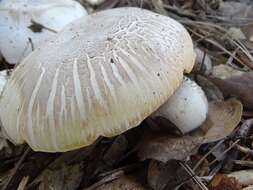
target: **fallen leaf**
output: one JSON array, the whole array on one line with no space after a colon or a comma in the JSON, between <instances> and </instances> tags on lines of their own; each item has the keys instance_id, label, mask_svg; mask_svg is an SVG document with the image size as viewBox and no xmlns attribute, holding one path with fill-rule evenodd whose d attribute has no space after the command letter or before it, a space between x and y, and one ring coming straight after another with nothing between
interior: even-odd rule
<instances>
[{"instance_id":1,"label":"fallen leaf","mask_svg":"<svg viewBox=\"0 0 253 190\"><path fill-rule=\"evenodd\" d=\"M165 163L169 160L173 159L178 160L183 160L188 156L194 153L193 149L197 149L203 140L203 137L195 136L197 137L189 136L184 136L180 137L165 135L157 134L153 134L149 136L146 136L139 146L139 150L138 155L141 160L152 159L160 161Z\"/></svg>"},{"instance_id":2,"label":"fallen leaf","mask_svg":"<svg viewBox=\"0 0 253 190\"><path fill-rule=\"evenodd\" d=\"M226 176L230 177L234 177L241 185L245 187L246 186L253 185L253 171L252 169L250 170L246 170L236 171L231 173Z\"/></svg>"},{"instance_id":3,"label":"fallen leaf","mask_svg":"<svg viewBox=\"0 0 253 190\"><path fill-rule=\"evenodd\" d=\"M41 181L38 189L41 190L53 189L56 190L72 190L77 188L81 181L83 173L80 165L79 164L71 165L65 165L63 164L60 168L54 169L47 168L43 173L41 176L40 181Z\"/></svg>"},{"instance_id":4,"label":"fallen leaf","mask_svg":"<svg viewBox=\"0 0 253 190\"><path fill-rule=\"evenodd\" d=\"M214 177L209 185L209 190L242 190L242 187L235 178L231 177L226 177L228 176L224 175L219 174Z\"/></svg>"},{"instance_id":5,"label":"fallen leaf","mask_svg":"<svg viewBox=\"0 0 253 190\"><path fill-rule=\"evenodd\" d=\"M171 160L166 163L161 162L153 160L151 160L149 164L147 180L149 185L155 190L167 190L174 189L179 186L183 183L187 181L191 178L180 165L176 160Z\"/></svg>"},{"instance_id":6,"label":"fallen leaf","mask_svg":"<svg viewBox=\"0 0 253 190\"><path fill-rule=\"evenodd\" d=\"M109 166L113 166L117 164L121 159L123 157L126 150L128 146L128 142L125 136L124 135L120 135L116 137L109 149L108 149L103 157L104 162Z\"/></svg>"},{"instance_id":7,"label":"fallen leaf","mask_svg":"<svg viewBox=\"0 0 253 190\"><path fill-rule=\"evenodd\" d=\"M123 176L119 178L110 182L104 184L94 189L97 190L146 190L149 188L146 188L138 178L134 176Z\"/></svg>"},{"instance_id":8,"label":"fallen leaf","mask_svg":"<svg viewBox=\"0 0 253 190\"><path fill-rule=\"evenodd\" d=\"M182 136L178 136L162 133L156 132L151 132L146 134L140 142L138 149L138 156L141 160L152 159L160 161L165 163L169 160L173 159L178 160L184 160L189 156L195 153L198 147L202 144L217 141L229 136L241 120L242 112L242 105L239 100L231 99L226 101L217 101L209 102L209 106L208 115L206 120L199 128L188 135Z\"/></svg>"},{"instance_id":9,"label":"fallen leaf","mask_svg":"<svg viewBox=\"0 0 253 190\"><path fill-rule=\"evenodd\" d=\"M208 143L223 139L224 138L230 135L235 128L236 128L240 121L241 120L243 107L240 101L234 99L230 99L226 101L217 101L209 102L209 109L207 119L204 123L199 129L199 130L195 132L198 133L201 131L204 135L205 139L203 143Z\"/></svg>"},{"instance_id":10,"label":"fallen leaf","mask_svg":"<svg viewBox=\"0 0 253 190\"><path fill-rule=\"evenodd\" d=\"M239 98L242 102L245 108L250 109L248 110L253 110L253 95L252 97L253 91L253 72L247 72L240 76L236 76L228 78L224 80L216 78L211 78L210 80L217 85L222 92L225 98L226 97L235 97Z\"/></svg>"}]
</instances>

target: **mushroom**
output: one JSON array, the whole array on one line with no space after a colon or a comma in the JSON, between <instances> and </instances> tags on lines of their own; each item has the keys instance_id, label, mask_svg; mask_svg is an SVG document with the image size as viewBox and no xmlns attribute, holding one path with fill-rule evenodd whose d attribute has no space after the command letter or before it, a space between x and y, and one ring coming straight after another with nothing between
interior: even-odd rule
<instances>
[{"instance_id":1,"label":"mushroom","mask_svg":"<svg viewBox=\"0 0 253 190\"><path fill-rule=\"evenodd\" d=\"M191 38L185 28L179 23L171 18L154 13L150 11L137 8L116 8L92 14L71 23L53 39L31 53L16 68L8 81L0 101L0 118L4 129L11 140L15 143L27 142L35 151L62 152L79 148L92 144L100 136L111 137L122 133L138 125L147 117L165 103L182 82L184 72L189 73L193 67L195 55Z\"/></svg>"},{"instance_id":2,"label":"mushroom","mask_svg":"<svg viewBox=\"0 0 253 190\"><path fill-rule=\"evenodd\" d=\"M3 56L7 62L11 64L15 64L19 62L35 48L39 46L48 39L53 36L65 26L71 22L87 14L86 10L77 2L73 0L59 0L55 1L47 0L22 0L24 1L16 0L2 0L0 3L0 50Z\"/></svg>"},{"instance_id":3,"label":"mushroom","mask_svg":"<svg viewBox=\"0 0 253 190\"><path fill-rule=\"evenodd\" d=\"M173 123L183 134L191 131L195 129L201 125L206 119L207 114L208 110L208 103L207 98L203 90L193 81L189 78L185 77L183 82L179 88L175 92L160 108L151 115L152 118L158 117L162 117L167 119Z\"/></svg>"}]
</instances>

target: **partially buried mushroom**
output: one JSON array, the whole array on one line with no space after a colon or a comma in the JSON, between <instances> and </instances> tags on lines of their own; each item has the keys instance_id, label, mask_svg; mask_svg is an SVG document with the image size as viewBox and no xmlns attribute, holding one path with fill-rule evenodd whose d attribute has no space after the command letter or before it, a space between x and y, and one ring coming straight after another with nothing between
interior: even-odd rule
<instances>
[{"instance_id":1,"label":"partially buried mushroom","mask_svg":"<svg viewBox=\"0 0 253 190\"><path fill-rule=\"evenodd\" d=\"M87 11L77 2L73 0L59 0L55 1L49 0L0 0L0 51L7 62L11 64L15 64L18 63L34 49L49 39L71 22L85 15L87 15Z\"/></svg>"},{"instance_id":2,"label":"partially buried mushroom","mask_svg":"<svg viewBox=\"0 0 253 190\"><path fill-rule=\"evenodd\" d=\"M26 141L35 151L58 152L63 152L92 144L100 136L111 137L122 133L127 130L136 126L168 100L173 93L181 84L184 72L190 72L194 64L195 55L191 38L183 26L173 19L145 10L137 8L117 8L96 13L75 21L58 34L57 37L31 53L13 72L4 90L0 103L0 117L2 124L10 139L17 144Z\"/></svg>"}]
</instances>

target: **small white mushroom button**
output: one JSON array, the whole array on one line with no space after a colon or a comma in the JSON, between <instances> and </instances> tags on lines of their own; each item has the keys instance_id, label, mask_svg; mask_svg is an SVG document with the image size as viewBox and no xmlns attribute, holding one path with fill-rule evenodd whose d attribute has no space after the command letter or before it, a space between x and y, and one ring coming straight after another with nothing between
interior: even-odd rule
<instances>
[{"instance_id":1,"label":"small white mushroom button","mask_svg":"<svg viewBox=\"0 0 253 190\"><path fill-rule=\"evenodd\" d=\"M58 32L65 26L71 22L83 16L87 15L87 11L77 2L73 0L59 0L55 1L49 0L0 0L0 51L7 62L11 64L15 64L19 62L26 56L35 48L39 46L53 36Z\"/></svg>"}]
</instances>

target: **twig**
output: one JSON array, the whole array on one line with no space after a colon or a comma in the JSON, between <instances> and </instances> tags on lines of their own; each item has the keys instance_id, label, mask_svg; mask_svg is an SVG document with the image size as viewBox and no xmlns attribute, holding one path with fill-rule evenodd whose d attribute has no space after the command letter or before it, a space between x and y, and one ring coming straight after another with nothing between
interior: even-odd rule
<instances>
[{"instance_id":1,"label":"twig","mask_svg":"<svg viewBox=\"0 0 253 190\"><path fill-rule=\"evenodd\" d=\"M253 168L253 161L245 160L233 160L233 163L238 165L246 167Z\"/></svg>"},{"instance_id":2,"label":"twig","mask_svg":"<svg viewBox=\"0 0 253 190\"><path fill-rule=\"evenodd\" d=\"M109 175L105 177L99 181L95 183L89 187L87 188L82 189L84 190L93 190L102 185L109 182L114 180L122 176L123 174L124 176L124 171L120 170L121 171L118 171Z\"/></svg>"},{"instance_id":3,"label":"twig","mask_svg":"<svg viewBox=\"0 0 253 190\"><path fill-rule=\"evenodd\" d=\"M25 190L27 184L29 180L29 176L24 176L19 184L18 188L16 189L19 190Z\"/></svg>"},{"instance_id":4,"label":"twig","mask_svg":"<svg viewBox=\"0 0 253 190\"><path fill-rule=\"evenodd\" d=\"M28 154L30 151L31 150L29 146L26 146L24 151L18 162L12 171L9 178L8 177L7 181L2 190L6 190L11 181L15 175L20 166L25 159Z\"/></svg>"},{"instance_id":5,"label":"twig","mask_svg":"<svg viewBox=\"0 0 253 190\"><path fill-rule=\"evenodd\" d=\"M251 156L252 158L253 156L253 150L249 149L248 147L244 147L240 145L237 144L237 145L234 146L238 149L236 150L240 150L238 151L242 152Z\"/></svg>"},{"instance_id":6,"label":"twig","mask_svg":"<svg viewBox=\"0 0 253 190\"><path fill-rule=\"evenodd\" d=\"M253 119L249 119L244 121L243 122L241 126L240 126L236 134L239 138L241 138L245 139L249 137L253 129Z\"/></svg>"},{"instance_id":7,"label":"twig","mask_svg":"<svg viewBox=\"0 0 253 190\"><path fill-rule=\"evenodd\" d=\"M199 37L215 46L226 53L232 57L241 64L241 65L246 66L243 62L244 61L242 61L238 58L234 56L231 52L221 45L215 41L209 38L203 38L206 37L201 34L193 30L188 27L189 30L194 34Z\"/></svg>"},{"instance_id":8,"label":"twig","mask_svg":"<svg viewBox=\"0 0 253 190\"><path fill-rule=\"evenodd\" d=\"M201 164L203 162L207 156L208 156L217 148L225 141L223 140L220 141L210 150L197 162L193 169L193 171L197 171L196 170Z\"/></svg>"},{"instance_id":9,"label":"twig","mask_svg":"<svg viewBox=\"0 0 253 190\"><path fill-rule=\"evenodd\" d=\"M180 164L185 170L192 178L195 183L203 190L208 190L208 189L199 178L199 177L195 175L194 171L186 164L182 162L179 162Z\"/></svg>"},{"instance_id":10,"label":"twig","mask_svg":"<svg viewBox=\"0 0 253 190\"><path fill-rule=\"evenodd\" d=\"M228 148L220 155L222 156L224 155L229 151L238 143L239 143L240 139L237 140ZM216 157L210 164L209 162L209 166L210 166L215 163L218 159Z\"/></svg>"},{"instance_id":11,"label":"twig","mask_svg":"<svg viewBox=\"0 0 253 190\"><path fill-rule=\"evenodd\" d=\"M47 30L53 33L57 33L57 31L46 26L42 25L42 24L37 22L33 20L31 20L31 22L33 26L37 26L39 28ZM30 27L32 27L31 25Z\"/></svg>"},{"instance_id":12,"label":"twig","mask_svg":"<svg viewBox=\"0 0 253 190\"><path fill-rule=\"evenodd\" d=\"M129 165L124 166L110 171L102 173L97 176L100 178L102 178L117 172L120 171L124 171L124 173L129 172L143 165L145 163L141 162L137 162L139 163L136 163Z\"/></svg>"}]
</instances>

